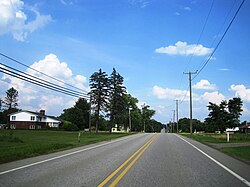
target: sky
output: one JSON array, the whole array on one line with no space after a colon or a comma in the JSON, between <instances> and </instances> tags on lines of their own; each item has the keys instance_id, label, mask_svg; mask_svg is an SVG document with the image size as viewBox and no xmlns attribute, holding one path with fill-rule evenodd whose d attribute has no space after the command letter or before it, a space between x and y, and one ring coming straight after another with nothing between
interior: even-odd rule
<instances>
[{"instance_id":1,"label":"sky","mask_svg":"<svg viewBox=\"0 0 250 187\"><path fill-rule=\"evenodd\" d=\"M241 0L222 0L218 1L208 0L107 0L45 0L41 1L35 0L24 1L18 0L0 0L0 52L21 62L32 68L47 74L88 92L89 88L89 76L100 69L110 75L114 67L124 78L124 84L131 95L139 100L138 106L146 104L157 112L153 118L165 124L173 119L173 112L176 108L176 100L178 100L178 118L189 117L189 78L187 72L200 72L192 75L193 117L202 121L206 118L209 112L207 106L209 102L218 104L223 100L228 100L239 96L243 102L243 111L240 121L250 121L250 78L249 74L250 64L250 19L250 1L246 0L225 36L216 50L216 46L222 37L241 3ZM72 97L39 87L7 75L0 72L0 98L4 99L6 90L13 86L19 93L19 108L26 110L37 111L44 108L47 114L57 116L61 114L65 108L72 107L77 99ZM1 56L0 61L1 63L61 85L66 86L28 68ZM200 70L207 61L204 69Z\"/></svg>"}]
</instances>

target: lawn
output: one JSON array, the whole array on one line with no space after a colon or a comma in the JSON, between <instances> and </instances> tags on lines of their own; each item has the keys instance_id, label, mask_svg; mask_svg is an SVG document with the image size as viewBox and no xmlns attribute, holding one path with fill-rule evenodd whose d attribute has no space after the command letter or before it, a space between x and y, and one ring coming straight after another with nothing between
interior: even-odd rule
<instances>
[{"instance_id":1,"label":"lawn","mask_svg":"<svg viewBox=\"0 0 250 187\"><path fill-rule=\"evenodd\" d=\"M227 143L227 135L225 134L212 134L208 133L200 134L191 134L193 135L182 133L181 135L188 137L200 142L205 143L216 143L214 144L223 143ZM240 159L242 159L247 162L250 163L250 146L243 146L239 147L223 147L218 150L220 150L225 153ZM250 142L250 134L230 134L230 143L239 143Z\"/></svg>"},{"instance_id":2,"label":"lawn","mask_svg":"<svg viewBox=\"0 0 250 187\"><path fill-rule=\"evenodd\" d=\"M230 147L222 148L222 151L226 153L235 157L236 157L246 160L249 164L250 162L250 146L245 146L243 147Z\"/></svg>"},{"instance_id":3,"label":"lawn","mask_svg":"<svg viewBox=\"0 0 250 187\"><path fill-rule=\"evenodd\" d=\"M103 141L107 141L113 139L129 135L128 133L111 133L113 134L105 133L81 133L80 142L78 142L78 132L55 131L43 130L0 130L0 163L4 163L12 161L30 157L49 153L67 149L81 146L99 142Z\"/></svg>"},{"instance_id":4,"label":"lawn","mask_svg":"<svg viewBox=\"0 0 250 187\"><path fill-rule=\"evenodd\" d=\"M185 133L180 134L200 142L217 143L227 143L227 135L225 134L216 134L212 133L196 134L192 134L192 135ZM230 134L230 143L237 143L246 142L250 142L250 134Z\"/></svg>"}]
</instances>

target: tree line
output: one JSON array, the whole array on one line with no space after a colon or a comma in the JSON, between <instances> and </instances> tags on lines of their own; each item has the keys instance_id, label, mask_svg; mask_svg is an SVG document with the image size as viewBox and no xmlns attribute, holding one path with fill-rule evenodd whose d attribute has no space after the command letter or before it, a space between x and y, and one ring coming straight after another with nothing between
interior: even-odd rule
<instances>
[{"instance_id":1,"label":"tree line","mask_svg":"<svg viewBox=\"0 0 250 187\"><path fill-rule=\"evenodd\" d=\"M236 97L234 98L227 100L229 101L223 100L220 104L216 104L211 102L210 101L207 107L209 112L208 116L202 123L201 121L197 119L193 119L192 121L193 127L193 131L215 132L216 131L224 132L227 128L240 127L238 126L242 125L246 123L244 122L241 123L239 119L242 114L241 115L243 104L241 98ZM179 130L182 132L190 132L189 125L190 119L187 118L183 118L178 120ZM168 126L171 132L173 130L170 128L176 129L177 123L173 124L169 123Z\"/></svg>"},{"instance_id":2,"label":"tree line","mask_svg":"<svg viewBox=\"0 0 250 187\"><path fill-rule=\"evenodd\" d=\"M100 69L91 75L89 83L90 91L88 94L90 98L89 101L84 98L79 98L73 106L64 110L58 117L64 121L62 128L68 130L81 130L86 129L98 131L98 130L102 130L111 132L112 128L116 125L125 129L129 129L129 120L131 123L131 127L130 131L134 131L139 132L143 131L150 132L160 132L163 126L160 122L152 119L152 118L155 113L148 105L143 105L141 109L138 106L138 99L128 94L125 86L124 85L124 79L114 68L110 76L105 72ZM6 91L6 96L3 102L3 109L0 113L0 123L7 124L8 122L8 115L15 112L19 111L18 106L18 90L11 88Z\"/></svg>"},{"instance_id":3,"label":"tree line","mask_svg":"<svg viewBox=\"0 0 250 187\"><path fill-rule=\"evenodd\" d=\"M112 128L116 126L125 129L129 129L129 121L131 118L131 127L130 131L134 131L139 132L143 131L150 132L160 132L163 126L161 123L154 120L152 118L155 113L148 105L143 105L141 109L138 108L138 99L134 97L127 93L126 87L124 85L124 79L114 68L110 76L105 72L100 69L92 74L89 82L90 92L88 93L90 98L90 102L88 102L84 99L79 99L72 108L64 109L63 113L61 114L60 118L71 122L77 126L77 128L82 129L87 128L96 132L103 130L111 132ZM80 115L82 119L78 120ZM81 109L84 111L79 111Z\"/></svg>"}]
</instances>

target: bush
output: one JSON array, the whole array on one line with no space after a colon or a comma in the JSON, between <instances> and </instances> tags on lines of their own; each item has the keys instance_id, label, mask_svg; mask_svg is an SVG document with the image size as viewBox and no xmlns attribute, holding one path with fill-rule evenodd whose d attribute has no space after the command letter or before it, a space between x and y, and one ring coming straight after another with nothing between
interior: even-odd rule
<instances>
[{"instance_id":1,"label":"bush","mask_svg":"<svg viewBox=\"0 0 250 187\"><path fill-rule=\"evenodd\" d=\"M61 128L67 131L77 131L80 129L77 127L78 126L68 121L64 121L64 122Z\"/></svg>"}]
</instances>

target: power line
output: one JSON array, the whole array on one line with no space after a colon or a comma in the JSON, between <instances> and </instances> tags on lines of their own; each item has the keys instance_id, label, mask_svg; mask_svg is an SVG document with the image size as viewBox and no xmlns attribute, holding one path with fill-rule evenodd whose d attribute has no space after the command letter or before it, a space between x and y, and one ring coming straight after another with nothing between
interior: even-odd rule
<instances>
[{"instance_id":1,"label":"power line","mask_svg":"<svg viewBox=\"0 0 250 187\"><path fill-rule=\"evenodd\" d=\"M40 83L44 83L46 85L52 85L52 87L57 88L60 90L64 90L70 92L82 95L84 95L89 96L85 94L71 89L66 88L56 84L50 82L34 76L24 72L16 69L5 64L1 63L0 64L1 65L2 65L10 69L23 74L26 75L35 79L34 81L39 80L38 82L41 81Z\"/></svg>"},{"instance_id":2,"label":"power line","mask_svg":"<svg viewBox=\"0 0 250 187\"><path fill-rule=\"evenodd\" d=\"M85 92L86 95L88 93L84 90L69 84L64 82L64 81L61 80L51 76L35 69L15 59L0 52L0 55L8 59L21 65L28 68L29 69L30 69L39 73L43 75L59 82L71 87L79 90Z\"/></svg>"},{"instance_id":3,"label":"power line","mask_svg":"<svg viewBox=\"0 0 250 187\"><path fill-rule=\"evenodd\" d=\"M17 78L31 83L42 87L45 88L58 92L71 96L76 97L83 97L85 96L75 93L71 92L66 90L60 89L56 87L46 84L40 81L38 81L34 79L28 77L15 72L14 72L2 67L0 67L0 72L4 72L3 73Z\"/></svg>"},{"instance_id":4,"label":"power line","mask_svg":"<svg viewBox=\"0 0 250 187\"><path fill-rule=\"evenodd\" d=\"M232 24L239 12L242 6L245 1L246 0L243 0L240 5L231 21L227 28L223 34L221 38L215 48L211 54L205 62L203 66L202 67L198 72L193 78L192 80L196 78L201 72L205 67L211 59L214 54L218 48L224 38Z\"/></svg>"}]
</instances>

